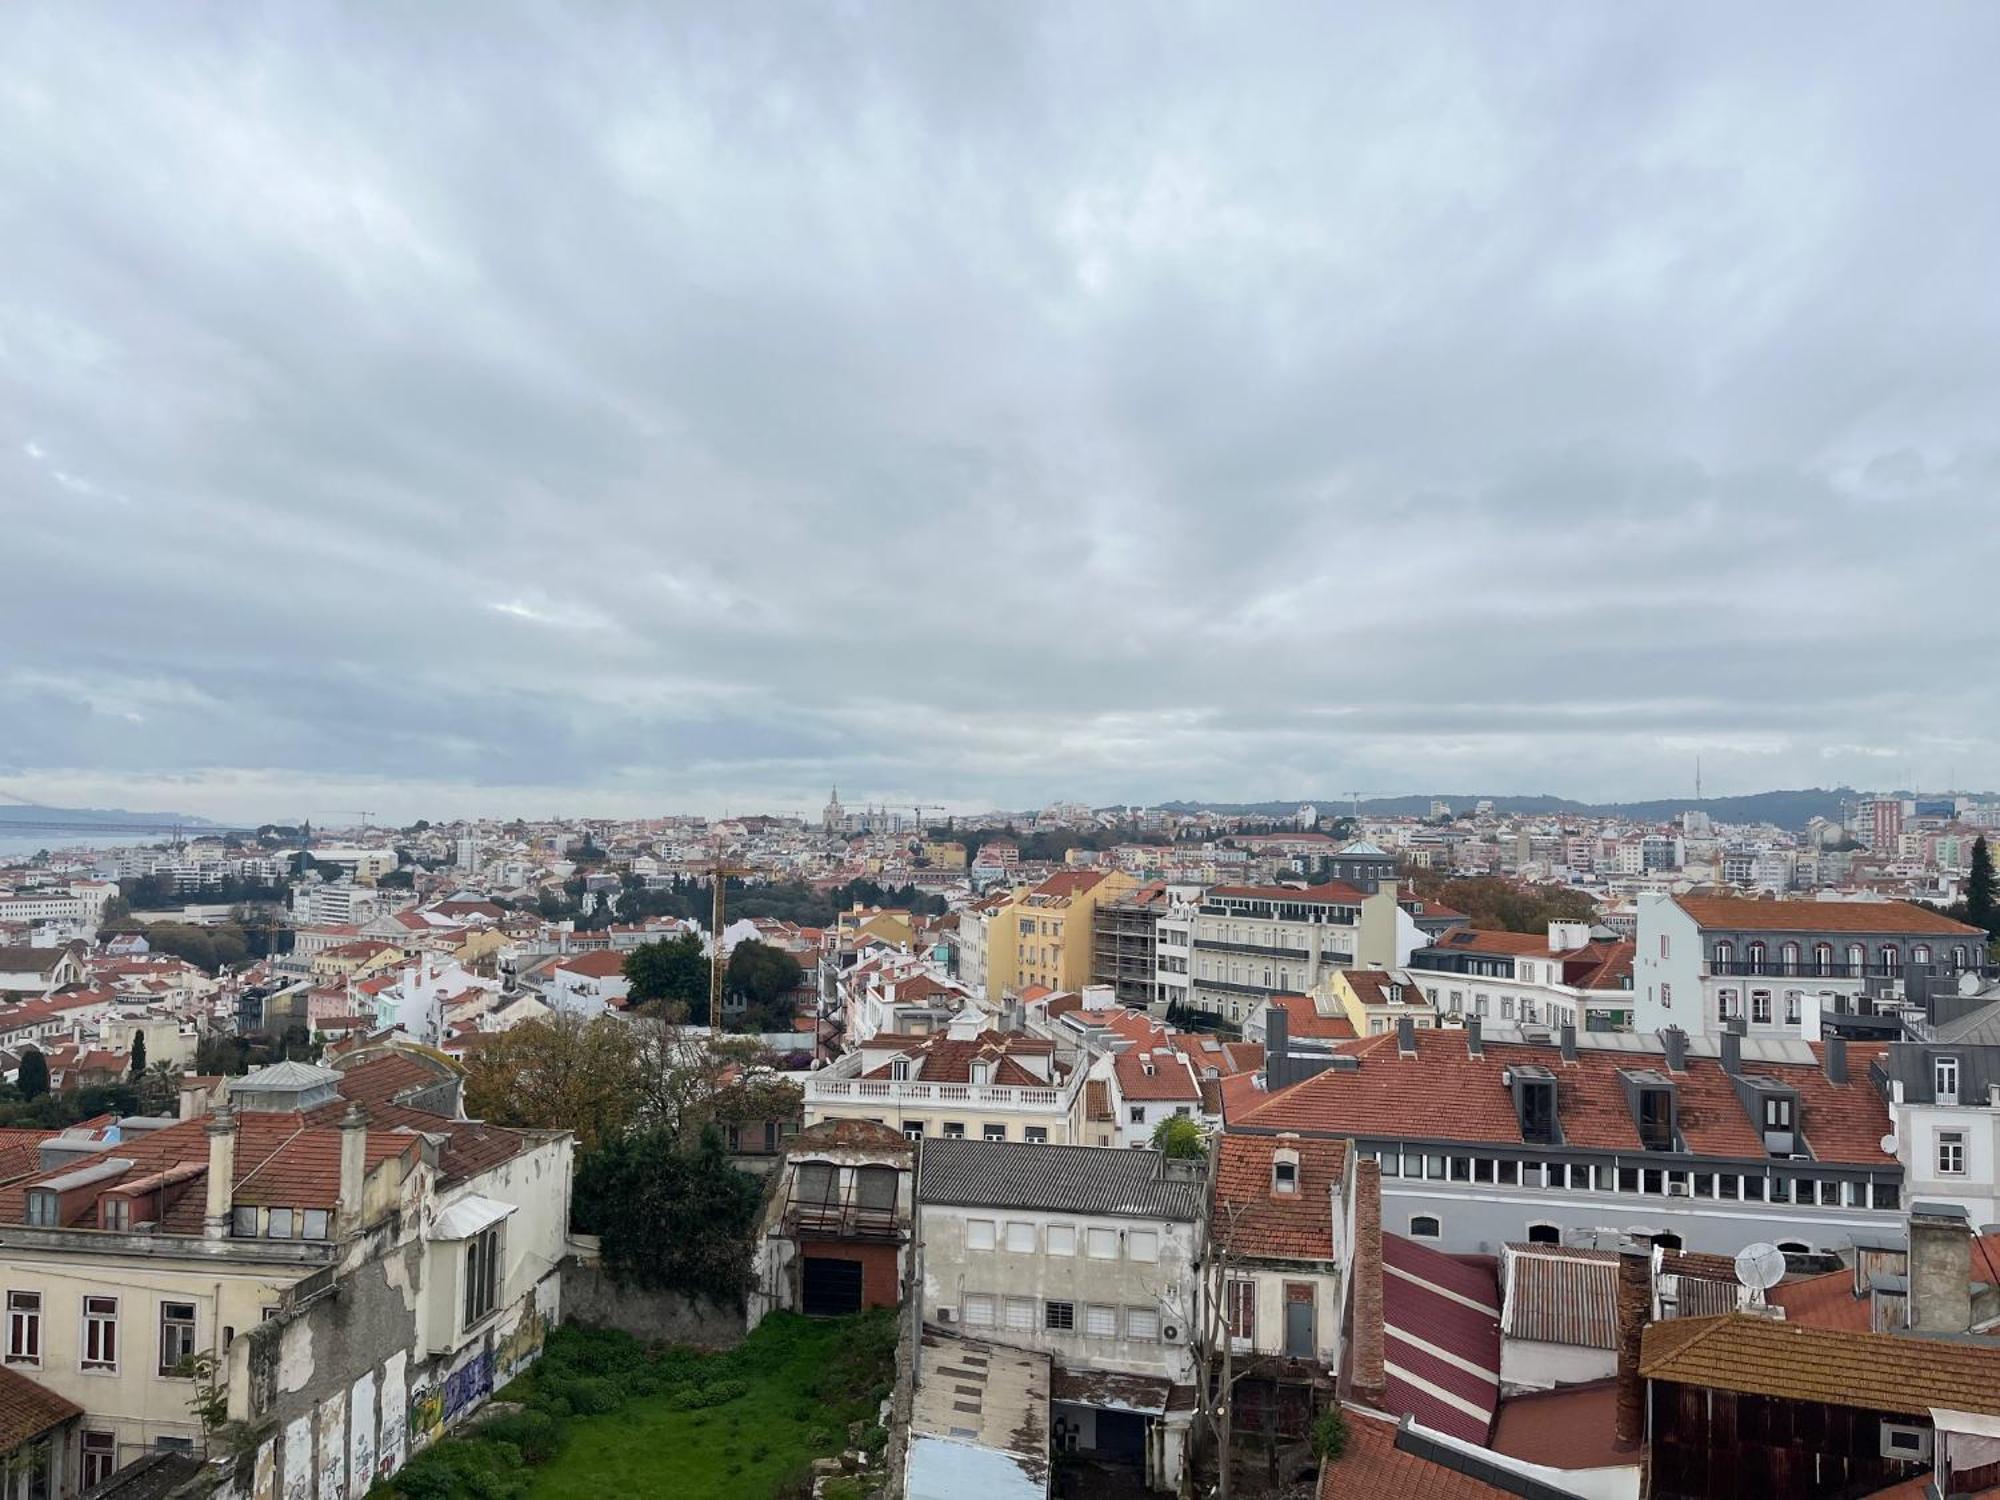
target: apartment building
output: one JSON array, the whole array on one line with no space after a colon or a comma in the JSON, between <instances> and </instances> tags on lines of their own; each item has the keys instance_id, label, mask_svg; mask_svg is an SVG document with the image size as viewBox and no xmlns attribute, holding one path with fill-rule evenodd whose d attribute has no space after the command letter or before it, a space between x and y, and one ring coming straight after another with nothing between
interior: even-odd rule
<instances>
[{"instance_id":1,"label":"apartment building","mask_svg":"<svg viewBox=\"0 0 2000 1500\"><path fill-rule=\"evenodd\" d=\"M39 999L49 997L65 987L83 983L87 973L78 952L82 944L66 944L54 947L0 946L0 999Z\"/></svg>"},{"instance_id":2,"label":"apartment building","mask_svg":"<svg viewBox=\"0 0 2000 1500\"><path fill-rule=\"evenodd\" d=\"M1420 905L1414 898L1400 898L1392 879L1371 892L1338 881L1311 886L1217 886L1203 896L1194 916L1189 962L1189 1003L1238 1023L1258 1003L1274 994L1311 993L1331 970L1355 967L1388 968L1403 966L1413 951L1430 940L1405 904Z\"/></svg>"},{"instance_id":3,"label":"apartment building","mask_svg":"<svg viewBox=\"0 0 2000 1500\"><path fill-rule=\"evenodd\" d=\"M1894 1017L1911 972L1950 977L1984 965L1986 934L1928 908L1901 901L1784 901L1652 894L1639 897L1634 978L1635 1026L1644 1033L1673 1025L1693 1035L1719 1033L1732 1021L1742 1021L1750 1036L1817 1036L1829 1018L1863 1018L1889 1012L1879 1029L1890 1036L1901 1030Z\"/></svg>"},{"instance_id":4,"label":"apartment building","mask_svg":"<svg viewBox=\"0 0 2000 1500\"><path fill-rule=\"evenodd\" d=\"M1091 980L1094 984L1111 987L1119 1004L1139 1011L1150 1007L1157 997L1156 980L1158 961L1157 925L1170 903L1167 886L1156 881L1097 905L1094 915Z\"/></svg>"},{"instance_id":5,"label":"apartment building","mask_svg":"<svg viewBox=\"0 0 2000 1500\"><path fill-rule=\"evenodd\" d=\"M1193 1405L1198 1279L1203 1250L1204 1164L1171 1160L1149 1151L927 1138L919 1148L917 1203L918 1283L923 1321L1052 1357L1052 1429L1059 1447L1134 1460L1152 1489L1172 1490L1180 1481Z\"/></svg>"},{"instance_id":6,"label":"apartment building","mask_svg":"<svg viewBox=\"0 0 2000 1500\"><path fill-rule=\"evenodd\" d=\"M1357 1176L1350 1143L1295 1135L1261 1136L1235 1134L1218 1139L1209 1239L1211 1256L1218 1263L1225 1335L1232 1345L1233 1373L1245 1373L1269 1388L1272 1401L1285 1386L1330 1399L1333 1373L1341 1368L1349 1257L1355 1241Z\"/></svg>"},{"instance_id":7,"label":"apartment building","mask_svg":"<svg viewBox=\"0 0 2000 1500\"><path fill-rule=\"evenodd\" d=\"M1036 885L1015 890L1005 901L986 910L984 994L994 1002L1037 983L1053 990L1078 990L1090 981L1095 947L1095 916L1100 904L1127 895L1138 888L1138 880L1120 871L1083 869L1059 871Z\"/></svg>"},{"instance_id":8,"label":"apartment building","mask_svg":"<svg viewBox=\"0 0 2000 1500\"><path fill-rule=\"evenodd\" d=\"M1063 1072L1055 1065L1055 1044L1046 1038L976 1029L979 1017L973 1012L944 1032L917 1036L880 1032L805 1080L803 1107L807 1127L829 1120L859 1119L889 1126L914 1139L945 1138L1060 1144L1083 1139L1085 1070Z\"/></svg>"},{"instance_id":9,"label":"apartment building","mask_svg":"<svg viewBox=\"0 0 2000 1500\"><path fill-rule=\"evenodd\" d=\"M355 1054L341 1071L288 1062L228 1081L226 1106L181 1122L125 1122L115 1142L45 1141L33 1170L0 1190L0 1283L8 1303L6 1362L83 1409L66 1466L87 1488L149 1451L197 1448L203 1435L190 1407L195 1361L212 1360L232 1419L264 1433L253 1460L260 1494L347 1496L394 1469L536 1356L559 1307L556 1266L565 1252L572 1142L565 1133L503 1130L464 1120L457 1109L459 1074L436 1056L380 1046Z\"/></svg>"},{"instance_id":10,"label":"apartment building","mask_svg":"<svg viewBox=\"0 0 2000 1500\"><path fill-rule=\"evenodd\" d=\"M1546 936L1460 927L1411 955L1409 977L1422 986L1433 1007L1446 1019L1471 1015L1501 1025L1573 1025L1590 1032L1632 1029L1634 942L1583 922L1551 921Z\"/></svg>"},{"instance_id":11,"label":"apartment building","mask_svg":"<svg viewBox=\"0 0 2000 1500\"><path fill-rule=\"evenodd\" d=\"M1565 1027L1553 1043L1486 1028L1470 1017L1462 1029L1423 1030L1406 1021L1396 1032L1341 1045L1330 1055L1294 1054L1282 1035L1269 1036L1264 1091L1225 1094L1228 1132L1355 1140L1362 1157L1380 1161L1385 1228L1450 1253L1493 1253L1509 1242L1614 1243L1619 1237L1725 1255L1762 1240L1799 1252L1831 1252L1900 1224L1908 1174L1891 1133L1891 1111L1873 1077L1879 1048L1765 1039L1592 1034Z\"/></svg>"}]
</instances>

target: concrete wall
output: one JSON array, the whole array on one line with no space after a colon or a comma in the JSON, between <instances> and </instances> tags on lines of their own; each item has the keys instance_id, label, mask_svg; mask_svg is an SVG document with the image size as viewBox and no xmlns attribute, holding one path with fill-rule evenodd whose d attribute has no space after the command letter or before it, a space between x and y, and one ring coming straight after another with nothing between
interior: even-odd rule
<instances>
[{"instance_id":1,"label":"concrete wall","mask_svg":"<svg viewBox=\"0 0 2000 1500\"><path fill-rule=\"evenodd\" d=\"M734 1307L693 1300L677 1294L618 1287L600 1265L571 1261L564 1266L562 1295L567 1320L616 1328L639 1338L714 1347L731 1347L744 1337L744 1314Z\"/></svg>"}]
</instances>

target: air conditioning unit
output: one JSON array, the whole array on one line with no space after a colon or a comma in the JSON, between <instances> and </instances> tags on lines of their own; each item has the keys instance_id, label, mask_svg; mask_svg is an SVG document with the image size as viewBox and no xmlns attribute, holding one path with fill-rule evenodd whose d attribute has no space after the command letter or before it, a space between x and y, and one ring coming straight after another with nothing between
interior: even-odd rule
<instances>
[{"instance_id":1,"label":"air conditioning unit","mask_svg":"<svg viewBox=\"0 0 2000 1500\"><path fill-rule=\"evenodd\" d=\"M1180 1331L1176 1325L1167 1325L1162 1329L1164 1339L1169 1342L1177 1341L1180 1336Z\"/></svg>"},{"instance_id":2,"label":"air conditioning unit","mask_svg":"<svg viewBox=\"0 0 2000 1500\"><path fill-rule=\"evenodd\" d=\"M954 1323L956 1317L955 1310L951 1308L941 1308L936 1312L939 1323L948 1325Z\"/></svg>"},{"instance_id":3,"label":"air conditioning unit","mask_svg":"<svg viewBox=\"0 0 2000 1500\"><path fill-rule=\"evenodd\" d=\"M1666 1186L1665 1195L1671 1197L1689 1197L1689 1186L1684 1183L1671 1183Z\"/></svg>"}]
</instances>

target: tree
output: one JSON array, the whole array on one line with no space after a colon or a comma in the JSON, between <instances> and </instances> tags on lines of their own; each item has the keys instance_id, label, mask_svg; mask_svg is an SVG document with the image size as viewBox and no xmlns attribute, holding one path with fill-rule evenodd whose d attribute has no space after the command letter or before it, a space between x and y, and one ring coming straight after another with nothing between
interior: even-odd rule
<instances>
[{"instance_id":1,"label":"tree","mask_svg":"<svg viewBox=\"0 0 2000 1500\"><path fill-rule=\"evenodd\" d=\"M49 1072L45 1056L37 1049L30 1047L21 1054L17 1075L16 1086L24 1100L33 1101L49 1092Z\"/></svg>"},{"instance_id":2,"label":"tree","mask_svg":"<svg viewBox=\"0 0 2000 1500\"><path fill-rule=\"evenodd\" d=\"M141 1112L153 1116L177 1114L182 1072L171 1062L165 1060L150 1065L137 1083Z\"/></svg>"},{"instance_id":3,"label":"tree","mask_svg":"<svg viewBox=\"0 0 2000 1500\"><path fill-rule=\"evenodd\" d=\"M1191 1117L1175 1115L1161 1120L1155 1127L1151 1137L1151 1146L1168 1158L1205 1160L1209 1149L1206 1134L1201 1125Z\"/></svg>"},{"instance_id":4,"label":"tree","mask_svg":"<svg viewBox=\"0 0 2000 1500\"><path fill-rule=\"evenodd\" d=\"M640 945L627 955L623 972L630 984L630 999L633 1005L658 1006L664 1004L684 1006L686 1018L695 1025L707 1025L710 981L710 967L700 939L691 934Z\"/></svg>"},{"instance_id":5,"label":"tree","mask_svg":"<svg viewBox=\"0 0 2000 1500\"><path fill-rule=\"evenodd\" d=\"M1315 1454L1324 1461L1337 1461L1345 1451L1348 1443L1348 1430L1341 1408L1336 1404L1326 1408L1315 1421L1312 1428L1311 1439Z\"/></svg>"},{"instance_id":6,"label":"tree","mask_svg":"<svg viewBox=\"0 0 2000 1500\"><path fill-rule=\"evenodd\" d=\"M1994 865L1986 838L1982 834L1974 842L1969 873L1965 890L1965 903L1968 923L1985 929L1991 936L2000 937L2000 907L1996 907L1996 886Z\"/></svg>"},{"instance_id":7,"label":"tree","mask_svg":"<svg viewBox=\"0 0 2000 1500\"><path fill-rule=\"evenodd\" d=\"M546 1020L529 1021L500 1033L469 1062L464 1104L470 1116L499 1124L575 1132L581 1150L588 1151L628 1130L639 1120L642 1098L639 1053L640 1036L632 1025L618 1018L558 1015Z\"/></svg>"},{"instance_id":8,"label":"tree","mask_svg":"<svg viewBox=\"0 0 2000 1500\"><path fill-rule=\"evenodd\" d=\"M1200 1267L1193 1333L1196 1362L1196 1419L1216 1438L1219 1500L1230 1500L1233 1480L1232 1446L1236 1385L1251 1372L1251 1366L1237 1369L1232 1323L1233 1283L1247 1278L1244 1256L1236 1244L1239 1225L1252 1206L1247 1200L1230 1202L1215 1191L1207 1195L1207 1254Z\"/></svg>"},{"instance_id":9,"label":"tree","mask_svg":"<svg viewBox=\"0 0 2000 1500\"><path fill-rule=\"evenodd\" d=\"M795 958L784 950L751 938L739 943L730 954L725 977L726 992L751 1006L789 1011L791 1002L803 978L803 970Z\"/></svg>"},{"instance_id":10,"label":"tree","mask_svg":"<svg viewBox=\"0 0 2000 1500\"><path fill-rule=\"evenodd\" d=\"M137 1032L134 1036L130 1054L128 1077L132 1083L137 1084L142 1078L147 1069L145 1036L143 1032Z\"/></svg>"},{"instance_id":11,"label":"tree","mask_svg":"<svg viewBox=\"0 0 2000 1500\"><path fill-rule=\"evenodd\" d=\"M684 1151L676 1137L664 1130L643 1131L608 1143L579 1160L572 1199L572 1226L578 1231L600 1235L604 1266L617 1284L740 1305L750 1279L751 1233L761 1207L763 1183L729 1163L719 1131L710 1125L692 1151Z\"/></svg>"},{"instance_id":12,"label":"tree","mask_svg":"<svg viewBox=\"0 0 2000 1500\"><path fill-rule=\"evenodd\" d=\"M1550 920L1595 921L1597 904L1586 894L1557 886L1529 886L1498 877L1447 877L1421 870L1409 873L1415 895L1465 913L1474 927L1545 935Z\"/></svg>"}]
</instances>

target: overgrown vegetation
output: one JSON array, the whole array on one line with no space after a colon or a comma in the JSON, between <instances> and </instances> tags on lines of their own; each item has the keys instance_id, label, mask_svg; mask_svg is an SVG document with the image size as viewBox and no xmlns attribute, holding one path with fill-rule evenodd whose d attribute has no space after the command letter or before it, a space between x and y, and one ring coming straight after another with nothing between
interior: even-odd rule
<instances>
[{"instance_id":1,"label":"overgrown vegetation","mask_svg":"<svg viewBox=\"0 0 2000 1500\"><path fill-rule=\"evenodd\" d=\"M1424 870L1406 872L1416 894L1466 914L1474 927L1545 935L1550 921L1596 921L1596 904L1588 895L1562 887L1525 885L1499 877L1451 877Z\"/></svg>"},{"instance_id":2,"label":"overgrown vegetation","mask_svg":"<svg viewBox=\"0 0 2000 1500\"><path fill-rule=\"evenodd\" d=\"M718 1128L710 1124L691 1151L670 1131L657 1129L619 1137L584 1155L577 1164L571 1211L572 1228L601 1236L604 1267L619 1285L679 1293L692 1298L739 1306L750 1279L750 1238L761 1205L763 1183L730 1164Z\"/></svg>"},{"instance_id":3,"label":"overgrown vegetation","mask_svg":"<svg viewBox=\"0 0 2000 1500\"><path fill-rule=\"evenodd\" d=\"M892 1381L894 1322L886 1312L827 1322L779 1312L732 1352L708 1353L683 1347L650 1348L619 1332L570 1326L553 1331L539 1363L499 1394L500 1401L522 1405L432 1445L370 1493L379 1500L607 1500L670 1495L679 1500L749 1500L809 1493L809 1461L856 1443L878 1454L887 1437L873 1421Z\"/></svg>"}]
</instances>

